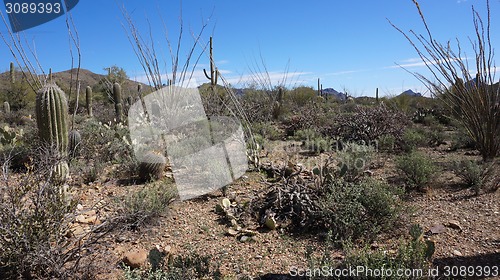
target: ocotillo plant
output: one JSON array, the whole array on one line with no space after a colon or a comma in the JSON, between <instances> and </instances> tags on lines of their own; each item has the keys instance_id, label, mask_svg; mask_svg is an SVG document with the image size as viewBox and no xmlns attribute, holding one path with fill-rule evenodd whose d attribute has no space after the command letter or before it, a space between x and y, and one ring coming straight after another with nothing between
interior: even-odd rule
<instances>
[{"instance_id":1,"label":"ocotillo plant","mask_svg":"<svg viewBox=\"0 0 500 280\"><path fill-rule=\"evenodd\" d=\"M5 101L3 104L4 113L8 113L6 114L10 113L10 106L9 102Z\"/></svg>"},{"instance_id":2,"label":"ocotillo plant","mask_svg":"<svg viewBox=\"0 0 500 280\"><path fill-rule=\"evenodd\" d=\"M15 70L14 63L12 62L10 62L10 79L12 84L16 83L15 82Z\"/></svg>"},{"instance_id":3,"label":"ocotillo plant","mask_svg":"<svg viewBox=\"0 0 500 280\"><path fill-rule=\"evenodd\" d=\"M88 115L88 116L92 117L93 116L92 107L92 88L89 86L87 86L86 89L86 107Z\"/></svg>"},{"instance_id":4,"label":"ocotillo plant","mask_svg":"<svg viewBox=\"0 0 500 280\"><path fill-rule=\"evenodd\" d=\"M41 140L52 148L55 148L56 154L61 160L54 167L53 179L58 183L64 183L69 173L69 168L65 159L67 155L68 141L68 106L65 94L55 83L48 83L38 91L36 99L36 115L38 131Z\"/></svg>"},{"instance_id":5,"label":"ocotillo plant","mask_svg":"<svg viewBox=\"0 0 500 280\"><path fill-rule=\"evenodd\" d=\"M120 84L119 84L115 82L113 85L113 95L115 106L115 108L116 122L120 123L122 120L122 113L123 109L122 100L122 92Z\"/></svg>"},{"instance_id":6,"label":"ocotillo plant","mask_svg":"<svg viewBox=\"0 0 500 280\"><path fill-rule=\"evenodd\" d=\"M210 44L209 48L210 58L210 77L207 73L205 69L203 69L205 75L208 80L210 80L212 86L215 86L217 83L218 75L218 71L215 65L215 63L213 57L213 52L212 37L210 37Z\"/></svg>"}]
</instances>

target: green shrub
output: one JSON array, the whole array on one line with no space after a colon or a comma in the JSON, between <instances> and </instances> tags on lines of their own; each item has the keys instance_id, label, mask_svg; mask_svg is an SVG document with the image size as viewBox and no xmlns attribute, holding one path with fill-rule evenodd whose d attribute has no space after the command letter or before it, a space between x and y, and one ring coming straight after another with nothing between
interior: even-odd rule
<instances>
[{"instance_id":1,"label":"green shrub","mask_svg":"<svg viewBox=\"0 0 500 280\"><path fill-rule=\"evenodd\" d=\"M377 148L382 151L392 152L393 151L395 147L396 139L393 135L381 135L377 140Z\"/></svg>"},{"instance_id":2,"label":"green shrub","mask_svg":"<svg viewBox=\"0 0 500 280\"><path fill-rule=\"evenodd\" d=\"M353 181L357 179L362 175L364 171L368 169L375 153L375 148L370 145L365 145L357 144L352 142L343 144L342 150L337 153L338 162L338 175L348 181Z\"/></svg>"},{"instance_id":3,"label":"green shrub","mask_svg":"<svg viewBox=\"0 0 500 280\"><path fill-rule=\"evenodd\" d=\"M332 148L335 143L336 142L328 137L317 136L313 136L315 137L303 141L303 146L308 150L317 154L329 151L332 151Z\"/></svg>"},{"instance_id":4,"label":"green shrub","mask_svg":"<svg viewBox=\"0 0 500 280\"><path fill-rule=\"evenodd\" d=\"M420 279L424 278L431 267L431 259L435 249L433 241L423 240L423 232L421 227L417 225L413 225L410 231L412 235L419 235L417 236L412 236L410 240L406 241L401 240L395 254L389 254L379 249L373 251L367 246L360 249L355 249L351 243L345 243L344 248L346 252L346 256L340 267L363 267L367 272L379 270L382 268L393 271L393 275L386 275L383 277L376 277L372 274L365 274L355 279ZM400 269L416 271L421 271L422 275L401 276L395 274Z\"/></svg>"},{"instance_id":5,"label":"green shrub","mask_svg":"<svg viewBox=\"0 0 500 280\"><path fill-rule=\"evenodd\" d=\"M483 163L483 165L476 161L470 160L462 160L453 162L452 168L455 175L459 177L467 186L472 188L476 194L476 195L480 193L481 189L491 182L495 184L496 182L497 186L492 186L493 191L498 188L498 178L496 178L495 170L497 168L495 163Z\"/></svg>"},{"instance_id":6,"label":"green shrub","mask_svg":"<svg viewBox=\"0 0 500 280\"><path fill-rule=\"evenodd\" d=\"M437 170L437 167L433 163L430 158L417 151L414 151L408 154L400 156L396 159L396 168L402 172L407 181L408 187L422 189L431 181L432 177Z\"/></svg>"},{"instance_id":7,"label":"green shrub","mask_svg":"<svg viewBox=\"0 0 500 280\"><path fill-rule=\"evenodd\" d=\"M397 221L402 209L398 196L402 191L383 182L374 180L364 180L357 184L346 182L341 180L337 180L332 182L329 187L328 192L323 198L320 204L322 209L320 221L324 224L325 228L331 231L332 238L337 241L349 239L355 240L362 237L363 238L369 240L382 231L387 229Z\"/></svg>"},{"instance_id":8,"label":"green shrub","mask_svg":"<svg viewBox=\"0 0 500 280\"><path fill-rule=\"evenodd\" d=\"M252 131L253 133L257 133L264 137L265 139L272 140L278 140L283 138L283 132L278 129L273 123L269 122L260 122L258 123L253 123L252 126Z\"/></svg>"},{"instance_id":9,"label":"green shrub","mask_svg":"<svg viewBox=\"0 0 500 280\"><path fill-rule=\"evenodd\" d=\"M450 148L450 150L454 151L460 149L475 149L476 147L476 143L468 133L463 128L459 126L457 130L452 134L452 138Z\"/></svg>"},{"instance_id":10,"label":"green shrub","mask_svg":"<svg viewBox=\"0 0 500 280\"><path fill-rule=\"evenodd\" d=\"M400 145L403 151L408 152L414 151L417 147L419 147L426 146L427 142L427 138L426 137L425 132L420 129L417 129L409 128L405 130L403 134L402 141Z\"/></svg>"},{"instance_id":11,"label":"green shrub","mask_svg":"<svg viewBox=\"0 0 500 280\"><path fill-rule=\"evenodd\" d=\"M166 256L159 255L159 264L151 264L152 268L146 270L142 269L136 270L132 270L126 266L125 270L125 280L140 280L144 279L149 280L154 280L158 279L167 280L202 279L222 279L222 277L218 267L212 263L211 256L202 256L196 253L191 253L187 255L181 255L174 257L170 262L162 259ZM152 262L151 251L149 255L150 262Z\"/></svg>"},{"instance_id":12,"label":"green shrub","mask_svg":"<svg viewBox=\"0 0 500 280\"><path fill-rule=\"evenodd\" d=\"M158 181L156 182L148 183L140 190L132 193L127 196L116 199L116 205L118 209L119 222L120 222L131 228L136 228L149 222L160 215L166 212L170 203L177 197L177 192L175 186L170 182Z\"/></svg>"}]
</instances>

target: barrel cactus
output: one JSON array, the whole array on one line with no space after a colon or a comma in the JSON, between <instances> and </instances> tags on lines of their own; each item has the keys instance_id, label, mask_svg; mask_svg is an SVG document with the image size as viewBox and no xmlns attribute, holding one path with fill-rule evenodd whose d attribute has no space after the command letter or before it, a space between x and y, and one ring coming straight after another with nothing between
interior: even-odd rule
<instances>
[{"instance_id":1,"label":"barrel cactus","mask_svg":"<svg viewBox=\"0 0 500 280\"><path fill-rule=\"evenodd\" d=\"M48 83L38 91L36 99L36 116L38 131L41 140L47 145L54 149L57 158L61 160L53 167L53 179L58 182L64 183L69 173L68 163L65 160L67 155L68 141L68 106L65 94L55 83Z\"/></svg>"},{"instance_id":2,"label":"barrel cactus","mask_svg":"<svg viewBox=\"0 0 500 280\"><path fill-rule=\"evenodd\" d=\"M145 153L140 161L139 168L139 175L142 180L157 180L161 178L167 162L166 157L160 153L152 151Z\"/></svg>"},{"instance_id":3,"label":"barrel cactus","mask_svg":"<svg viewBox=\"0 0 500 280\"><path fill-rule=\"evenodd\" d=\"M122 100L122 92L120 84L116 83L114 83L113 86L113 95L115 106L116 121L119 122L123 121L122 120L122 113L123 109Z\"/></svg>"},{"instance_id":4,"label":"barrel cactus","mask_svg":"<svg viewBox=\"0 0 500 280\"><path fill-rule=\"evenodd\" d=\"M92 107L92 88L89 86L87 86L86 89L86 107L88 115L88 116L92 117L93 116Z\"/></svg>"},{"instance_id":5,"label":"barrel cactus","mask_svg":"<svg viewBox=\"0 0 500 280\"><path fill-rule=\"evenodd\" d=\"M69 144L68 149L69 155L72 159L73 158L79 155L81 139L81 134L76 130L71 130L68 137L69 139Z\"/></svg>"}]
</instances>

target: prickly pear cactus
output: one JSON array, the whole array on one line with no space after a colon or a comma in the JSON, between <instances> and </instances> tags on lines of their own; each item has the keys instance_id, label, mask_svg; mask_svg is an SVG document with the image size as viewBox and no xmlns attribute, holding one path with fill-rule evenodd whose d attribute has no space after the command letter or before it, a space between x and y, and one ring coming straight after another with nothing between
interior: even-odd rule
<instances>
[{"instance_id":1,"label":"prickly pear cactus","mask_svg":"<svg viewBox=\"0 0 500 280\"><path fill-rule=\"evenodd\" d=\"M69 133L69 143L68 150L70 158L73 158L79 155L81 139L81 134L76 130L71 130Z\"/></svg>"},{"instance_id":2,"label":"prickly pear cactus","mask_svg":"<svg viewBox=\"0 0 500 280\"><path fill-rule=\"evenodd\" d=\"M113 96L115 104L115 108L116 120L117 122L121 122L122 120L123 105L122 104L122 92L120 84L116 83L114 83L113 86Z\"/></svg>"},{"instance_id":3,"label":"prickly pear cactus","mask_svg":"<svg viewBox=\"0 0 500 280\"><path fill-rule=\"evenodd\" d=\"M9 102L5 101L3 104L4 113L8 113L6 114L10 113L10 106Z\"/></svg>"},{"instance_id":4,"label":"prickly pear cactus","mask_svg":"<svg viewBox=\"0 0 500 280\"><path fill-rule=\"evenodd\" d=\"M93 116L92 107L92 88L89 86L87 86L86 89L86 107L88 115L88 116L92 117Z\"/></svg>"},{"instance_id":5,"label":"prickly pear cactus","mask_svg":"<svg viewBox=\"0 0 500 280\"><path fill-rule=\"evenodd\" d=\"M139 168L139 175L142 180L157 180L161 178L163 174L164 168L165 170L167 159L161 154L156 152L150 151L145 154L140 161Z\"/></svg>"},{"instance_id":6,"label":"prickly pear cactus","mask_svg":"<svg viewBox=\"0 0 500 280\"><path fill-rule=\"evenodd\" d=\"M63 183L66 179L69 173L69 169L65 159L67 155L68 141L68 106L65 94L57 85L53 83L47 84L38 91L36 99L36 115L38 131L41 140L55 150L57 157L62 159L54 168L54 173L53 178L57 181Z\"/></svg>"}]
</instances>

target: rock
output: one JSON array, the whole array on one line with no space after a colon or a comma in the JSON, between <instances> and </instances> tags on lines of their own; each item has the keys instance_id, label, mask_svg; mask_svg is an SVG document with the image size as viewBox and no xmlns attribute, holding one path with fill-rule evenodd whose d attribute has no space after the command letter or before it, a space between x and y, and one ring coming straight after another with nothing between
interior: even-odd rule
<instances>
[{"instance_id":1,"label":"rock","mask_svg":"<svg viewBox=\"0 0 500 280\"><path fill-rule=\"evenodd\" d=\"M265 224L267 228L271 230L275 230L277 226L276 219L275 221L274 217L270 216L271 217L267 217L266 221L265 219Z\"/></svg>"},{"instance_id":2,"label":"rock","mask_svg":"<svg viewBox=\"0 0 500 280\"><path fill-rule=\"evenodd\" d=\"M239 231L231 228L230 227L227 231L227 234L231 236L235 236L238 235Z\"/></svg>"},{"instance_id":3,"label":"rock","mask_svg":"<svg viewBox=\"0 0 500 280\"><path fill-rule=\"evenodd\" d=\"M446 227L442 224L436 224L432 226L429 231L432 233L430 234L438 234L442 233L446 231Z\"/></svg>"},{"instance_id":4,"label":"rock","mask_svg":"<svg viewBox=\"0 0 500 280\"><path fill-rule=\"evenodd\" d=\"M242 237L241 235L240 241L242 242L246 242L250 240L250 237L245 235L243 235Z\"/></svg>"},{"instance_id":5,"label":"rock","mask_svg":"<svg viewBox=\"0 0 500 280\"><path fill-rule=\"evenodd\" d=\"M455 220L449 220L447 226L453 229L456 229L462 231L462 228L459 221Z\"/></svg>"},{"instance_id":6,"label":"rock","mask_svg":"<svg viewBox=\"0 0 500 280\"><path fill-rule=\"evenodd\" d=\"M457 256L462 256L462 253L461 252L457 250L453 250L453 254Z\"/></svg>"},{"instance_id":7,"label":"rock","mask_svg":"<svg viewBox=\"0 0 500 280\"><path fill-rule=\"evenodd\" d=\"M138 268L139 268L145 264L148 257L148 252L145 250L141 249L139 250L133 251L126 254L123 258L123 263L133 269Z\"/></svg>"}]
</instances>

